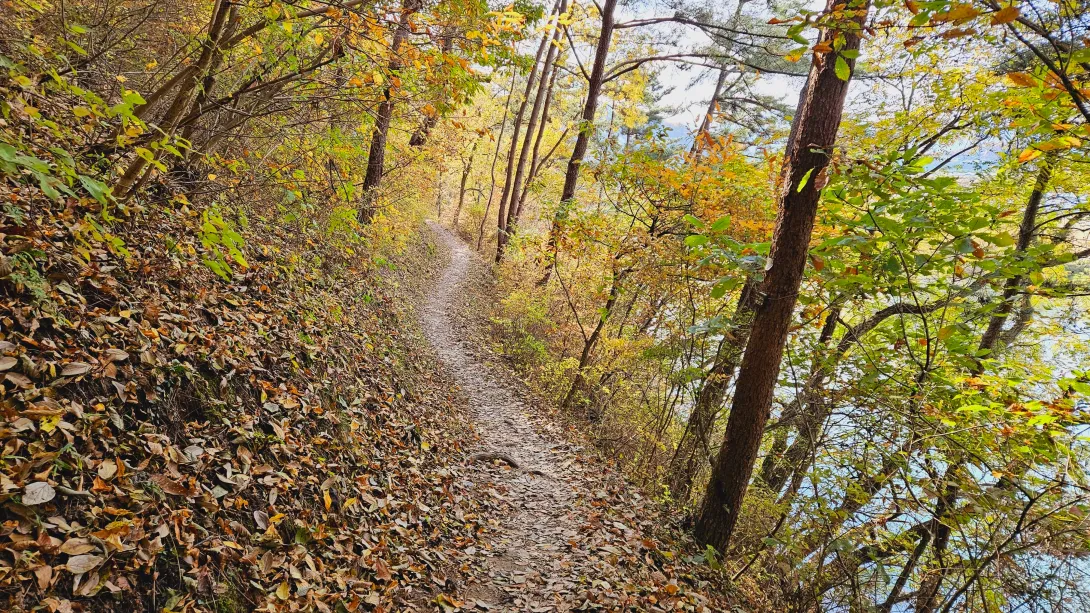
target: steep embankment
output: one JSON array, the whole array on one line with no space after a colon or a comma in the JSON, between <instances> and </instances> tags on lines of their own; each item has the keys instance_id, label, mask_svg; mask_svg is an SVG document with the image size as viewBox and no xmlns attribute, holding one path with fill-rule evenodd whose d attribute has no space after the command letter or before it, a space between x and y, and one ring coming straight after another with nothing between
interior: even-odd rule
<instances>
[{"instance_id":1,"label":"steep embankment","mask_svg":"<svg viewBox=\"0 0 1090 613\"><path fill-rule=\"evenodd\" d=\"M452 549L471 545L481 525L450 464L458 464L465 432L459 407L451 404L416 336L404 332L414 317L390 297L400 275L360 264L274 223L244 231L250 266L224 282L203 263L208 220L182 197L137 198L127 216L102 229L93 199L48 198L36 184L11 175L0 181L2 266L0 284L0 449L0 610L100 611L404 610L411 602L430 610L451 586L443 581Z\"/></svg>"}]
</instances>

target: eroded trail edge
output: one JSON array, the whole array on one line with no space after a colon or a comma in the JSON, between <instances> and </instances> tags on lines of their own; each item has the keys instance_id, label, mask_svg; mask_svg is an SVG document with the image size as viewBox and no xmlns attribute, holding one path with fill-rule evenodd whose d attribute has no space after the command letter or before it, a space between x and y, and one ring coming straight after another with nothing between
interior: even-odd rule
<instances>
[{"instance_id":1,"label":"eroded trail edge","mask_svg":"<svg viewBox=\"0 0 1090 613\"><path fill-rule=\"evenodd\" d=\"M485 363L470 350L469 340L462 338L456 321L461 287L474 257L466 245L441 226L431 224L432 231L451 257L421 311L421 324L425 335L467 399L479 436L478 461L467 468L467 476L512 508L490 543L492 550L484 553L484 566L475 570L465 591L466 597L482 608L535 611L567 610L569 599L577 581L569 543L578 537L579 507L576 486L579 470L572 468L576 460L562 441L546 439L535 427L530 407L522 401L508 374ZM507 456L518 465L514 468L489 456Z\"/></svg>"}]
</instances>

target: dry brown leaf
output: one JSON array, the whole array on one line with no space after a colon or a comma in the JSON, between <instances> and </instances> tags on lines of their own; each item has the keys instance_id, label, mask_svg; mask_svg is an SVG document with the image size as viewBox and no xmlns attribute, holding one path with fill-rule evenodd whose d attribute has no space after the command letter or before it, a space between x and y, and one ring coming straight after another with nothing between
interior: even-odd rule
<instances>
[{"instance_id":1,"label":"dry brown leaf","mask_svg":"<svg viewBox=\"0 0 1090 613\"><path fill-rule=\"evenodd\" d=\"M96 546L91 543L87 538L70 538L60 546L59 551L61 553L74 556L88 553L92 551L96 550Z\"/></svg>"},{"instance_id":2,"label":"dry brown leaf","mask_svg":"<svg viewBox=\"0 0 1090 613\"><path fill-rule=\"evenodd\" d=\"M90 364L83 362L72 362L65 365L61 373L62 376L78 376L84 374L90 371L92 367Z\"/></svg>"},{"instance_id":3,"label":"dry brown leaf","mask_svg":"<svg viewBox=\"0 0 1090 613\"><path fill-rule=\"evenodd\" d=\"M24 505L32 506L42 504L50 501L55 497L56 493L53 487L45 482L35 482L26 486L24 495L22 501Z\"/></svg>"},{"instance_id":4,"label":"dry brown leaf","mask_svg":"<svg viewBox=\"0 0 1090 613\"><path fill-rule=\"evenodd\" d=\"M118 470L117 464L111 460L104 460L99 466L97 470L98 476L107 482L117 474Z\"/></svg>"},{"instance_id":5,"label":"dry brown leaf","mask_svg":"<svg viewBox=\"0 0 1090 613\"><path fill-rule=\"evenodd\" d=\"M51 566L47 565L43 565L33 570L40 590L45 590L49 585L53 575L53 570Z\"/></svg>"},{"instance_id":6,"label":"dry brown leaf","mask_svg":"<svg viewBox=\"0 0 1090 613\"><path fill-rule=\"evenodd\" d=\"M104 560L103 556L91 555L77 555L69 558L66 564L67 570L74 574L81 574L86 573L98 567Z\"/></svg>"},{"instance_id":7,"label":"dry brown leaf","mask_svg":"<svg viewBox=\"0 0 1090 613\"><path fill-rule=\"evenodd\" d=\"M151 480L165 492L172 495L191 496L194 494L190 489L164 475L152 475Z\"/></svg>"}]
</instances>

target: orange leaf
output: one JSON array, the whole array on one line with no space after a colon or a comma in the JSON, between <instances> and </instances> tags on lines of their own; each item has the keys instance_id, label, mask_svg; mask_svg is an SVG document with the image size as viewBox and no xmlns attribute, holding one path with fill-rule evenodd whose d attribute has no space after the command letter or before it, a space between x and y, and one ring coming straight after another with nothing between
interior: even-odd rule
<instances>
[{"instance_id":1,"label":"orange leaf","mask_svg":"<svg viewBox=\"0 0 1090 613\"><path fill-rule=\"evenodd\" d=\"M1015 20L1020 16L1020 9L1013 6L1008 6L994 13L990 21L991 25L1001 25L1013 22Z\"/></svg>"},{"instance_id":2,"label":"orange leaf","mask_svg":"<svg viewBox=\"0 0 1090 613\"><path fill-rule=\"evenodd\" d=\"M969 20L979 15L979 11L969 4L963 3L958 3L951 7L949 11L935 15L932 19L933 23L953 22Z\"/></svg>"},{"instance_id":3,"label":"orange leaf","mask_svg":"<svg viewBox=\"0 0 1090 613\"><path fill-rule=\"evenodd\" d=\"M1018 158L1018 163L1025 163L1034 159L1042 155L1042 151L1033 147L1029 147L1022 151Z\"/></svg>"},{"instance_id":4,"label":"orange leaf","mask_svg":"<svg viewBox=\"0 0 1090 613\"><path fill-rule=\"evenodd\" d=\"M1032 75L1021 72L1015 72L1006 74L1007 79L1018 86L1025 87L1033 87L1037 85L1037 81Z\"/></svg>"}]
</instances>

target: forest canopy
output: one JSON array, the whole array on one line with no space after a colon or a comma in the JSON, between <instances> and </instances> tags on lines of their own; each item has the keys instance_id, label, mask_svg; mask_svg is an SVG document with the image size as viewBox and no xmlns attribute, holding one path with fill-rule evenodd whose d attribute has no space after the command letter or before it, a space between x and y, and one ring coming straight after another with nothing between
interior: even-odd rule
<instances>
[{"instance_id":1,"label":"forest canopy","mask_svg":"<svg viewBox=\"0 0 1090 613\"><path fill-rule=\"evenodd\" d=\"M169 513L119 485L142 458L118 459L136 447L168 475L158 489L205 509L236 509L199 530L277 531L241 493L204 496L177 471L197 422L208 440L288 440L291 427L217 425L249 402L293 412L309 392L325 410L350 412L366 405L332 400L363 381L349 357L325 371L284 358L281 366L314 389L272 382L273 337L281 355L382 355L376 320L345 313L378 300L379 278L431 218L448 227L490 263L495 304L487 315L494 345L535 393L552 405L699 544L694 559L716 575L714 587L750 611L1090 611L1090 266L1090 6L1083 0L874 0L689 2L405 0L13 0L0 5L1 374L0 594L20 610L72 610L72 601L126 591L157 570L169 521L182 552L206 538L182 533L181 506ZM307 595L251 578L249 585L269 588L264 610L339 610L336 586ZM179 583L169 610L209 610L195 561L191 578ZM229 294L241 287L274 307L232 320ZM298 414L297 420L323 432L385 421ZM351 494L329 495L335 467L324 467L315 512L335 512ZM91 538L64 520L66 509L96 509ZM185 409L177 391L197 385L193 403L219 397L216 413ZM192 299L194 323L157 315ZM346 458L372 442L343 442Z\"/></svg>"}]
</instances>

